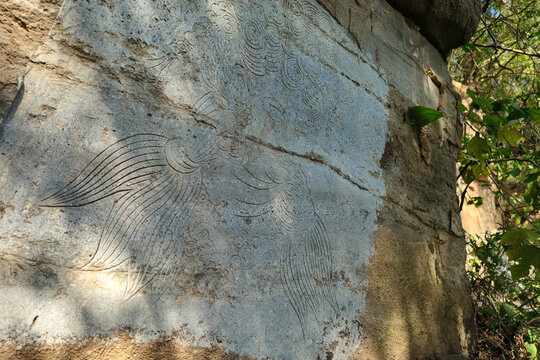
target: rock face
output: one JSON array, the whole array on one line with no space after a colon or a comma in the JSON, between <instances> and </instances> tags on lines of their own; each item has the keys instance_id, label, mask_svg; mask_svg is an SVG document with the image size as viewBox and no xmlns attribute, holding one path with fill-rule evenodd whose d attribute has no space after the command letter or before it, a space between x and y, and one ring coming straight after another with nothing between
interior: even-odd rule
<instances>
[{"instance_id":1,"label":"rock face","mask_svg":"<svg viewBox=\"0 0 540 360\"><path fill-rule=\"evenodd\" d=\"M158 359L365 359L444 358L464 356L471 339L470 313L464 268L464 248L455 193L454 161L459 150L460 129L445 64L438 51L395 10L380 1L223 1L124 0L50 3L11 0L2 6L2 101L0 188L0 354L7 358ZM403 123L403 113L413 104L437 107L449 116L419 135Z\"/></svg>"},{"instance_id":2,"label":"rock face","mask_svg":"<svg viewBox=\"0 0 540 360\"><path fill-rule=\"evenodd\" d=\"M420 30L437 48L444 55L448 54L450 50L463 44L469 40L476 30L481 14L481 2L476 0L390 0L388 2L393 6L415 22L419 26Z\"/></svg>"}]
</instances>

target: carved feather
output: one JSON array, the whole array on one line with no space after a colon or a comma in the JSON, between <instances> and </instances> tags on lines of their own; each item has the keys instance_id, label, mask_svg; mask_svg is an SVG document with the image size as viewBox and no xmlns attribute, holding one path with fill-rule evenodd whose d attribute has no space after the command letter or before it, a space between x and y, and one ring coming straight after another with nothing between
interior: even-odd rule
<instances>
[{"instance_id":1,"label":"carved feather","mask_svg":"<svg viewBox=\"0 0 540 360\"><path fill-rule=\"evenodd\" d=\"M41 207L74 207L87 205L115 194L131 190L135 185L160 176L167 165L163 156L162 150L168 139L160 135L148 134L138 134L118 141L108 147L100 153L81 171L79 175L63 188L42 201Z\"/></svg>"},{"instance_id":2,"label":"carved feather","mask_svg":"<svg viewBox=\"0 0 540 360\"><path fill-rule=\"evenodd\" d=\"M306 317L310 312L319 322L319 316L324 310L325 303L329 304L336 314L340 312L335 293L332 269L332 253L327 231L322 220L316 212L311 200L311 196L305 175L301 172L292 174L280 181L274 180L276 178L283 178L282 174L274 176L245 168L235 176L239 181L247 186L243 199L236 199L241 203L239 217L256 217L266 215L271 216L286 232L288 239L284 246L280 267L280 277L287 297L304 331ZM262 201L249 200L249 198L264 198Z\"/></svg>"},{"instance_id":3,"label":"carved feather","mask_svg":"<svg viewBox=\"0 0 540 360\"><path fill-rule=\"evenodd\" d=\"M210 139L208 130L197 126L193 131L181 138L168 139L160 135L141 134L122 139L108 147L94 158L73 181L45 200L42 206L55 207L84 206L116 194L121 193L114 203L102 231L97 249L92 259L82 268L88 270L109 270L125 264L128 268L128 277L124 295L124 301L129 299L150 283L157 276L177 272L191 213L199 198L202 185L201 165L215 158L217 150L214 139Z\"/></svg>"}]
</instances>

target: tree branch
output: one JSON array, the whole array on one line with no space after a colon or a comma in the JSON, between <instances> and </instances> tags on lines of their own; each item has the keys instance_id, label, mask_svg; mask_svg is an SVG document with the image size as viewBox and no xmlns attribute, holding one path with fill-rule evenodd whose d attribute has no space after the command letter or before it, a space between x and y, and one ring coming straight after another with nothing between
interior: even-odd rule
<instances>
[{"instance_id":1,"label":"tree branch","mask_svg":"<svg viewBox=\"0 0 540 360\"><path fill-rule=\"evenodd\" d=\"M467 183L466 186L463 191L461 195L459 208L459 212L461 212L463 208L464 203L466 194L468 189L470 185L470 183Z\"/></svg>"},{"instance_id":2,"label":"tree branch","mask_svg":"<svg viewBox=\"0 0 540 360\"><path fill-rule=\"evenodd\" d=\"M480 44L474 43L475 47L490 48L499 49L505 51L511 52L528 56L532 57L536 57L540 58L540 54L536 53L528 52L522 50L504 47L505 46L496 45L492 45Z\"/></svg>"},{"instance_id":3,"label":"tree branch","mask_svg":"<svg viewBox=\"0 0 540 360\"><path fill-rule=\"evenodd\" d=\"M506 203L524 219L528 222L535 228L540 231L540 229L534 222L530 217L522 213L519 209L515 207L507 196L509 195L510 196L514 199L519 202L517 199L510 194L506 193L494 176L491 173L490 177L492 181L497 187L497 188L504 199L505 199ZM489 190L493 193L495 194L494 191L490 188Z\"/></svg>"},{"instance_id":4,"label":"tree branch","mask_svg":"<svg viewBox=\"0 0 540 360\"><path fill-rule=\"evenodd\" d=\"M491 0L486 0L482 8L482 13L485 13L487 10L490 4Z\"/></svg>"}]
</instances>

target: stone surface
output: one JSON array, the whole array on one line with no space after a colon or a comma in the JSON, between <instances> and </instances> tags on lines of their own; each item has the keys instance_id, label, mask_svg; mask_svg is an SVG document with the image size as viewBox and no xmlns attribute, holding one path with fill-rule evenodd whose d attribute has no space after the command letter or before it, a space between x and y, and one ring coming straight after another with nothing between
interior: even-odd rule
<instances>
[{"instance_id":1,"label":"stone surface","mask_svg":"<svg viewBox=\"0 0 540 360\"><path fill-rule=\"evenodd\" d=\"M459 147L460 125L449 117L418 135L403 123L403 113L413 104L435 107L455 115L455 100L441 55L394 8L377 1L344 2L297 0L271 1L101 1L49 3L9 0L0 30L14 41L1 43L5 53L0 60L10 71L1 74L3 117L0 150L0 285L0 354L13 359L41 354L41 358L121 358L127 354L144 358L174 358L369 359L440 358L465 354L472 337L464 268L464 250L455 194L455 160ZM41 26L27 25L35 19L43 21Z\"/></svg>"},{"instance_id":2,"label":"stone surface","mask_svg":"<svg viewBox=\"0 0 540 360\"><path fill-rule=\"evenodd\" d=\"M389 3L415 22L419 26L420 30L435 46L443 55L447 55L449 51L467 42L474 33L480 20L481 10L481 2L477 0L396 0L388 0Z\"/></svg>"}]
</instances>

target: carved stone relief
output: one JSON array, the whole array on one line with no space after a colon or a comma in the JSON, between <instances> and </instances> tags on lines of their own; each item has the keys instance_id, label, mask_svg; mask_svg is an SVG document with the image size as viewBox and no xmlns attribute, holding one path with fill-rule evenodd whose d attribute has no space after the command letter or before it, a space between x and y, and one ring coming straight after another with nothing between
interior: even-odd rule
<instances>
[{"instance_id":1,"label":"carved stone relief","mask_svg":"<svg viewBox=\"0 0 540 360\"><path fill-rule=\"evenodd\" d=\"M96 120L88 128L69 119L70 113L59 111L56 124L85 151L76 155L63 151L59 135L53 132L43 138L44 147L51 149L50 162L65 163L61 178L40 165L35 171L41 183L25 193L36 214L35 224L46 224L36 236L72 245L67 288L85 299L67 296L60 299L89 307L94 324L65 330L71 336L97 334L126 326L139 331L172 331L203 347L217 341L228 349L253 356L295 359L317 358L333 347L337 359L349 356L363 339L358 319L364 308L365 277L361 270L370 257L378 198L384 194L378 161L383 152L386 127L382 97L387 85L357 58L359 51L322 7L312 0L244 1L143 2L155 12L145 17L130 12L136 1L112 1L110 7L66 1L57 26L63 26L63 32L52 31L53 44L64 40L83 43L89 52L106 52L101 65L120 77L133 76L136 82L103 80L98 87L51 87L60 93L72 90L73 97L59 97L57 108L73 109ZM135 39L144 50L136 57L132 46L117 48L114 41L106 41L116 31L120 37ZM374 89L349 77L349 68L366 70L366 79L380 79ZM21 122L12 131L37 132L30 124ZM102 29L86 29L98 19L105 19ZM149 307L162 322L144 317ZM47 88L51 82L36 80L34 88ZM49 229L69 228L69 232L53 232ZM96 286L83 290L90 278ZM60 251L57 246L47 245L47 251ZM5 226L1 237L14 229ZM104 291L108 280L116 285Z\"/></svg>"}]
</instances>

